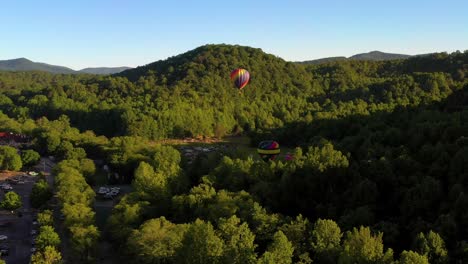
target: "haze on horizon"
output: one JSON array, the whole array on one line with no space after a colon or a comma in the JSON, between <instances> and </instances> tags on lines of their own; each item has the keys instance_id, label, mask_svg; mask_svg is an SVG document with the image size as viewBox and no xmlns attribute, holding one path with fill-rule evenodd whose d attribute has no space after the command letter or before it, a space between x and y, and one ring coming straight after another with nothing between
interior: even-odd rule
<instances>
[{"instance_id":1,"label":"haze on horizon","mask_svg":"<svg viewBox=\"0 0 468 264\"><path fill-rule=\"evenodd\" d=\"M235 2L207 1L152 1L146 0L60 1L56 0L44 1L21 0L4 2L0 11L0 30L3 34L0 43L0 60L24 57L34 61L65 66L76 70L88 67L138 66L179 54L202 45L223 43L244 45L258 48L289 61L301 61L336 56L348 56L373 50L410 55L468 49L468 3L462 0L432 1L369 1L345 1L333 0L322 3L302 0L282 1L250 1L240 0Z\"/></svg>"}]
</instances>

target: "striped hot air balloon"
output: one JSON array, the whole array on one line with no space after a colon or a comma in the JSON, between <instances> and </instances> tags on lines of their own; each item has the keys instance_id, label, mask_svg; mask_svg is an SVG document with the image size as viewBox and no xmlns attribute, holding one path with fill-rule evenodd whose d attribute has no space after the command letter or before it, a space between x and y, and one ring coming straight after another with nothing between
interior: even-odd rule
<instances>
[{"instance_id":1,"label":"striped hot air balloon","mask_svg":"<svg viewBox=\"0 0 468 264\"><path fill-rule=\"evenodd\" d=\"M279 144L275 141L271 140L266 140L268 141L263 141L259 143L257 150L257 151L260 156L264 161L273 160L276 158L276 157L280 152Z\"/></svg>"},{"instance_id":2,"label":"striped hot air balloon","mask_svg":"<svg viewBox=\"0 0 468 264\"><path fill-rule=\"evenodd\" d=\"M250 75L248 71L244 69L240 68L238 68L231 72L231 73L230 77L232 81L234 81L235 86L240 90L241 90L248 84L250 77Z\"/></svg>"}]
</instances>

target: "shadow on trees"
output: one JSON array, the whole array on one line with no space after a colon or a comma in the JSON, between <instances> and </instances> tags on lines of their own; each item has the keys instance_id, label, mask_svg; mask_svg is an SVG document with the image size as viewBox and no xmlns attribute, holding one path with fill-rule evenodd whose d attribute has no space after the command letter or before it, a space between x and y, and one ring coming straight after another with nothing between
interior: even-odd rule
<instances>
[{"instance_id":1,"label":"shadow on trees","mask_svg":"<svg viewBox=\"0 0 468 264\"><path fill-rule=\"evenodd\" d=\"M468 199L465 194L468 190L468 84L462 90L458 90L442 101L415 107L397 107L393 111L372 113L368 116L356 115L333 119L314 120L310 123L302 122L287 123L284 127L251 135L253 146L262 140L270 139L277 140L282 146L300 147L305 150L310 146L322 146L329 141L348 158L349 166L345 168L333 168L320 172L313 168L298 167L290 175L286 174L282 175L277 187L277 194L269 198L264 198L273 210L292 216L303 214L311 219L326 218L338 220L341 226L345 229L361 225L373 226L375 230L384 231L384 244L398 250L410 247L410 243L417 233L432 229L442 234L449 248L456 248L456 242L467 237L468 230L463 227L468 215L462 207L468 204ZM330 155L329 160L337 158Z\"/></svg>"}]
</instances>

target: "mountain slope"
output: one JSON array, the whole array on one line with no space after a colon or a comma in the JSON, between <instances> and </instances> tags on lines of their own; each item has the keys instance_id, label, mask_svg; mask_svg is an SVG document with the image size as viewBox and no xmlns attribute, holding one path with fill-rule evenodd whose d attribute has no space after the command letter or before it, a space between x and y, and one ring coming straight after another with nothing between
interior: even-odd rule
<instances>
[{"instance_id":1,"label":"mountain slope","mask_svg":"<svg viewBox=\"0 0 468 264\"><path fill-rule=\"evenodd\" d=\"M323 58L320 59L297 62L295 63L304 64L319 64L338 61L349 60L364 60L377 61L390 60L405 59L413 56L410 55L400 54L387 53L379 51L370 51L372 52L357 54L352 56L348 58L347 58L343 56Z\"/></svg>"},{"instance_id":2,"label":"mountain slope","mask_svg":"<svg viewBox=\"0 0 468 264\"><path fill-rule=\"evenodd\" d=\"M19 59L4 60L0 60L0 71L41 71L59 74L81 74L79 73L96 74L105 75L118 73L131 68L129 67L105 67L91 68L87 68L77 71L66 67L37 62L34 62L25 58L17 58Z\"/></svg>"},{"instance_id":3,"label":"mountain slope","mask_svg":"<svg viewBox=\"0 0 468 264\"><path fill-rule=\"evenodd\" d=\"M295 63L304 64L319 64L332 62L339 61L347 60L347 58L343 56L339 56L335 57L332 57L324 58L313 60L298 62Z\"/></svg>"},{"instance_id":4,"label":"mountain slope","mask_svg":"<svg viewBox=\"0 0 468 264\"><path fill-rule=\"evenodd\" d=\"M379 52L381 51L370 51L372 52L357 54L350 57L349 58L349 59L360 60L377 60L375 61L386 60L405 59L411 57L410 55L398 54Z\"/></svg>"},{"instance_id":5,"label":"mountain slope","mask_svg":"<svg viewBox=\"0 0 468 264\"><path fill-rule=\"evenodd\" d=\"M125 67L105 67L87 68L79 70L80 73L96 74L100 74L105 75L119 73L126 70L131 69L131 67L127 67L123 66Z\"/></svg>"},{"instance_id":6,"label":"mountain slope","mask_svg":"<svg viewBox=\"0 0 468 264\"><path fill-rule=\"evenodd\" d=\"M75 71L69 68L61 66L52 65L44 63L40 63L31 61L25 58L17 58L19 59L5 60L0 60L0 70L7 71L42 71L54 73L75 73Z\"/></svg>"}]
</instances>

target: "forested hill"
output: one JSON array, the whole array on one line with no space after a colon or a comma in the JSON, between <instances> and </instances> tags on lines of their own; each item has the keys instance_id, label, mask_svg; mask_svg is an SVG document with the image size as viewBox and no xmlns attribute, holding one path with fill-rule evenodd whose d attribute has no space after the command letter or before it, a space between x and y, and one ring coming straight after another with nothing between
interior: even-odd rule
<instances>
[{"instance_id":1,"label":"forested hill","mask_svg":"<svg viewBox=\"0 0 468 264\"><path fill-rule=\"evenodd\" d=\"M131 69L131 67L96 67L92 68L86 68L79 70L80 73L99 74L107 75L108 74L113 74L121 72L125 70Z\"/></svg>"},{"instance_id":2,"label":"forested hill","mask_svg":"<svg viewBox=\"0 0 468 264\"><path fill-rule=\"evenodd\" d=\"M334 57L323 58L314 60L311 60L299 62L296 63L305 64L318 64L347 60L366 60L375 61L392 60L405 59L411 57L410 55L399 54L387 53L379 51L370 51L372 52L358 54L351 56L348 58L342 56Z\"/></svg>"},{"instance_id":3,"label":"forested hill","mask_svg":"<svg viewBox=\"0 0 468 264\"><path fill-rule=\"evenodd\" d=\"M53 73L58 74L76 74L80 73L97 74L112 74L120 72L131 68L129 67L105 67L91 68L87 68L77 71L66 67L54 65L38 62L34 62L25 58L17 58L19 59L4 60L0 60L0 71L14 71L18 72L23 71L40 71Z\"/></svg>"},{"instance_id":4,"label":"forested hill","mask_svg":"<svg viewBox=\"0 0 468 264\"><path fill-rule=\"evenodd\" d=\"M0 60L0 70L7 71L42 71L54 73L74 73L74 70L66 67L47 64L45 63L40 63L31 61L25 58L17 58L19 59L5 60Z\"/></svg>"},{"instance_id":5,"label":"forested hill","mask_svg":"<svg viewBox=\"0 0 468 264\"><path fill-rule=\"evenodd\" d=\"M86 157L105 161L109 168L120 175L115 181L132 184L135 191L126 195L115 205L103 233L109 234L123 263L184 263L193 259L193 263L386 263L468 263L468 186L468 52L443 53L392 61L343 61L314 65L302 65L288 62L254 48L224 45L207 45L177 56L111 76L52 74L37 72L0 72L0 130L28 134L34 149L44 155L54 155L61 162L56 169L61 199L74 203L80 200L87 212L95 193L86 184L96 182L94 163ZM222 146L188 161L181 148L155 144L154 139L227 135L244 135L250 137L253 147L261 140L276 139L283 150L288 146L292 158L265 162L246 150L230 146ZM66 226L76 222L89 226L91 238L80 244L83 232L69 232L78 257L82 251L92 255L99 236L89 213L79 215L70 210L63 210ZM240 94L229 79L230 72L239 66L251 72L251 81Z\"/></svg>"},{"instance_id":6,"label":"forested hill","mask_svg":"<svg viewBox=\"0 0 468 264\"><path fill-rule=\"evenodd\" d=\"M113 77L68 76L54 77L45 74L1 73L1 87L13 89L15 93L23 93L27 100L18 95L12 98L14 104L36 110L26 113L35 118L45 115L54 118L67 113L73 124L83 130L90 129L105 136L136 135L154 139L171 137L200 136L218 136L281 128L287 123L327 118L337 118L357 113L366 114L383 110L390 111L397 106L415 106L441 100L464 85L468 53L438 54L395 61L345 61L319 65L298 65L250 47L224 45L206 45L177 56L123 72ZM251 80L241 94L234 87L229 77L231 71L239 67L247 68L251 75Z\"/></svg>"}]
</instances>

